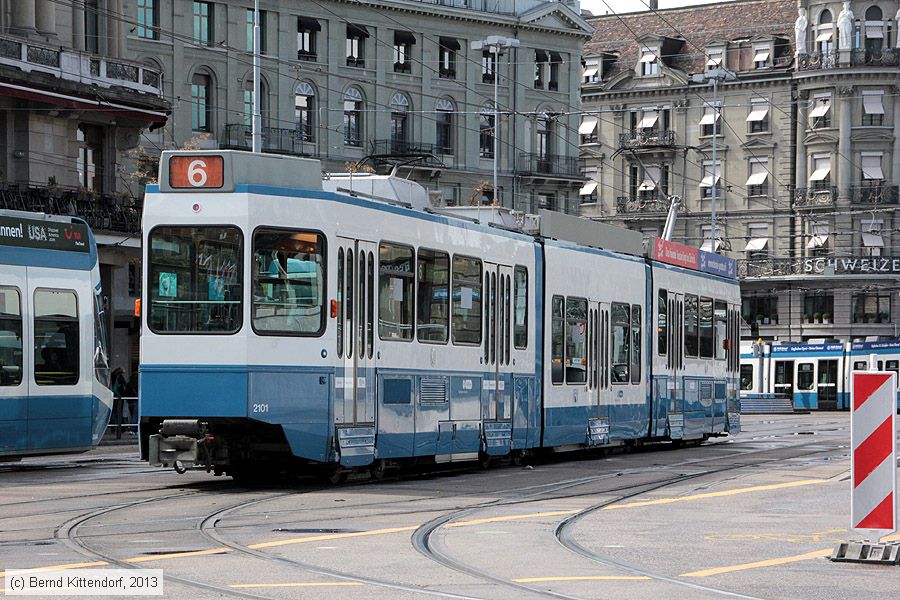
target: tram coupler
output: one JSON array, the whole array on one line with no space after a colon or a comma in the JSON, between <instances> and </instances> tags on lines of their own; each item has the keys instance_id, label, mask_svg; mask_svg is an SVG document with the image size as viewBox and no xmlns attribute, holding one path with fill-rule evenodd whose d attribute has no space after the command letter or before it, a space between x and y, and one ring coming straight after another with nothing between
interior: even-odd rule
<instances>
[{"instance_id":1,"label":"tram coupler","mask_svg":"<svg viewBox=\"0 0 900 600\"><path fill-rule=\"evenodd\" d=\"M158 434L149 435L149 465L161 467L173 467L178 473L184 473L187 469L202 468L209 472L221 465L217 450L221 445L215 436L209 434L207 424L198 420L173 419L163 421Z\"/></svg>"}]
</instances>

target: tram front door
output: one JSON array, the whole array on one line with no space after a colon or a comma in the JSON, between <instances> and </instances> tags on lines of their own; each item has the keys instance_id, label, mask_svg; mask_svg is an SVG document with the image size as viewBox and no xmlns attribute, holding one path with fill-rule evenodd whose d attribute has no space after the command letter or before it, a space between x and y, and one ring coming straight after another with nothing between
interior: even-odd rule
<instances>
[{"instance_id":1,"label":"tram front door","mask_svg":"<svg viewBox=\"0 0 900 600\"><path fill-rule=\"evenodd\" d=\"M833 359L827 360L818 360L818 367L817 398L817 408L823 410L837 410L838 391L837 387L838 373L838 361Z\"/></svg>"}]
</instances>

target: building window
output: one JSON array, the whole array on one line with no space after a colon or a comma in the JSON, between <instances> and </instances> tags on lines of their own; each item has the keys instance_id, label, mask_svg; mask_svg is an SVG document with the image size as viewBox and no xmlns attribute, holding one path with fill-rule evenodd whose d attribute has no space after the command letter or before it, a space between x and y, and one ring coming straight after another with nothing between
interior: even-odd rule
<instances>
[{"instance_id":1,"label":"building window","mask_svg":"<svg viewBox=\"0 0 900 600\"><path fill-rule=\"evenodd\" d=\"M158 39L158 24L159 16L157 0L137 0L137 35L142 38L151 39Z\"/></svg>"},{"instance_id":2,"label":"building window","mask_svg":"<svg viewBox=\"0 0 900 600\"><path fill-rule=\"evenodd\" d=\"M717 47L715 48L709 48L706 53L708 58L706 64L707 71L712 71L718 69L723 68L724 54L724 48Z\"/></svg>"},{"instance_id":3,"label":"building window","mask_svg":"<svg viewBox=\"0 0 900 600\"><path fill-rule=\"evenodd\" d=\"M814 154L811 159L812 165L812 174L810 175L809 182L811 188L817 190L826 190L830 188L830 180L831 158L829 154Z\"/></svg>"},{"instance_id":4,"label":"building window","mask_svg":"<svg viewBox=\"0 0 900 600\"><path fill-rule=\"evenodd\" d=\"M248 78L245 82L243 98L244 102L244 122L246 127L252 127L254 87L253 80ZM262 122L266 113L266 100L267 96L265 87L262 81L260 83L260 99L259 108Z\"/></svg>"},{"instance_id":5,"label":"building window","mask_svg":"<svg viewBox=\"0 0 900 600\"><path fill-rule=\"evenodd\" d=\"M78 127L76 137L79 148L77 168L79 186L91 191L101 192L105 191L103 183L103 141L104 136L103 129L97 126L83 124Z\"/></svg>"},{"instance_id":6,"label":"building window","mask_svg":"<svg viewBox=\"0 0 900 600\"><path fill-rule=\"evenodd\" d=\"M749 196L768 196L769 191L768 184L768 159L762 158L758 159L751 159L749 166L749 176L746 183Z\"/></svg>"},{"instance_id":7,"label":"building window","mask_svg":"<svg viewBox=\"0 0 900 600\"><path fill-rule=\"evenodd\" d=\"M769 224L749 224L747 229L748 233L747 237L748 241L744 249L747 259L752 260L763 260L769 258L769 251L768 247L769 237Z\"/></svg>"},{"instance_id":8,"label":"building window","mask_svg":"<svg viewBox=\"0 0 900 600\"><path fill-rule=\"evenodd\" d=\"M543 89L545 84L545 78L546 66L549 60L548 53L543 50L535 50L534 55L534 89Z\"/></svg>"},{"instance_id":9,"label":"building window","mask_svg":"<svg viewBox=\"0 0 900 600\"><path fill-rule=\"evenodd\" d=\"M254 52L253 42L254 28L254 19L255 17L253 9L246 9L246 33L247 51ZM265 53L267 44L266 25L266 11L260 10L259 15L260 38L259 43L260 53Z\"/></svg>"},{"instance_id":10,"label":"building window","mask_svg":"<svg viewBox=\"0 0 900 600\"><path fill-rule=\"evenodd\" d=\"M758 325L771 325L778 324L779 320L777 309L777 297L763 296L751 296L742 298L742 308L741 310L742 318L748 326Z\"/></svg>"},{"instance_id":11,"label":"building window","mask_svg":"<svg viewBox=\"0 0 900 600\"><path fill-rule=\"evenodd\" d=\"M364 44L365 40L368 36L368 32L365 26L360 25L348 24L346 30L346 62L347 66L361 68L365 68L364 50L365 52Z\"/></svg>"},{"instance_id":12,"label":"building window","mask_svg":"<svg viewBox=\"0 0 900 600\"><path fill-rule=\"evenodd\" d=\"M599 121L599 117L585 114L579 127L579 133L581 136L581 143L585 144L598 143L598 135L597 133Z\"/></svg>"},{"instance_id":13,"label":"building window","mask_svg":"<svg viewBox=\"0 0 900 600\"><path fill-rule=\"evenodd\" d=\"M891 299L890 294L862 293L853 295L852 299L853 313L852 322L861 324L872 323L891 323Z\"/></svg>"},{"instance_id":14,"label":"building window","mask_svg":"<svg viewBox=\"0 0 900 600\"><path fill-rule=\"evenodd\" d=\"M810 223L809 238L806 245L808 256L815 257L827 256L828 252L829 227L827 223L814 222Z\"/></svg>"},{"instance_id":15,"label":"building window","mask_svg":"<svg viewBox=\"0 0 900 600\"><path fill-rule=\"evenodd\" d=\"M831 102L831 94L815 95L813 108L810 112L810 117L812 121L811 125L813 129L818 129L831 127L831 118L830 114Z\"/></svg>"},{"instance_id":16,"label":"building window","mask_svg":"<svg viewBox=\"0 0 900 600\"><path fill-rule=\"evenodd\" d=\"M882 233L883 221L871 219L861 223L861 230L862 228L861 239L862 251L865 256L872 257L881 257L883 253L885 244Z\"/></svg>"},{"instance_id":17,"label":"building window","mask_svg":"<svg viewBox=\"0 0 900 600\"><path fill-rule=\"evenodd\" d=\"M407 152L409 139L408 120L409 100L404 94L396 93L392 98L390 103L391 111L391 151L395 153L403 153Z\"/></svg>"},{"instance_id":18,"label":"building window","mask_svg":"<svg viewBox=\"0 0 900 600\"><path fill-rule=\"evenodd\" d=\"M762 98L753 98L751 101L750 111L746 120L749 125L749 133L761 133L769 131L769 121L768 116L770 105L768 99Z\"/></svg>"},{"instance_id":19,"label":"building window","mask_svg":"<svg viewBox=\"0 0 900 600\"><path fill-rule=\"evenodd\" d=\"M595 204L598 200L598 196L597 192L598 186L598 174L596 168L583 168L581 171L582 177L587 180L581 188L579 192L581 200L581 204Z\"/></svg>"},{"instance_id":20,"label":"building window","mask_svg":"<svg viewBox=\"0 0 900 600\"><path fill-rule=\"evenodd\" d=\"M870 6L865 12L865 43L866 59L869 60L876 57L880 57L883 47L884 41L883 14L881 9L877 6Z\"/></svg>"},{"instance_id":21,"label":"building window","mask_svg":"<svg viewBox=\"0 0 900 600\"><path fill-rule=\"evenodd\" d=\"M807 323L830 323L834 312L834 295L822 293L823 294L808 294L804 296L804 308L803 321Z\"/></svg>"},{"instance_id":22,"label":"building window","mask_svg":"<svg viewBox=\"0 0 900 600\"><path fill-rule=\"evenodd\" d=\"M459 41L453 38L443 37L439 37L439 77L447 79L456 79L456 67L457 53L460 49Z\"/></svg>"},{"instance_id":23,"label":"building window","mask_svg":"<svg viewBox=\"0 0 900 600\"><path fill-rule=\"evenodd\" d=\"M496 54L490 49L482 50L482 82L487 83L494 83L494 79L496 74Z\"/></svg>"},{"instance_id":24,"label":"building window","mask_svg":"<svg viewBox=\"0 0 900 600\"><path fill-rule=\"evenodd\" d=\"M753 48L754 55L753 59L754 69L765 69L772 66L771 55L771 49L767 46L758 46Z\"/></svg>"},{"instance_id":25,"label":"building window","mask_svg":"<svg viewBox=\"0 0 900 600\"><path fill-rule=\"evenodd\" d=\"M298 60L313 61L317 60L316 41L316 34L322 29L317 19L306 17L298 17L297 42L297 56Z\"/></svg>"},{"instance_id":26,"label":"building window","mask_svg":"<svg viewBox=\"0 0 900 600\"><path fill-rule=\"evenodd\" d=\"M721 197L721 188L720 184L722 169L722 161L704 161L703 166L703 176L700 183L701 195L702 198L711 198L715 189L717 197Z\"/></svg>"},{"instance_id":27,"label":"building window","mask_svg":"<svg viewBox=\"0 0 900 600\"><path fill-rule=\"evenodd\" d=\"M212 4L208 2L193 1L193 43L197 45L210 45L213 38L212 27Z\"/></svg>"},{"instance_id":28,"label":"building window","mask_svg":"<svg viewBox=\"0 0 900 600\"><path fill-rule=\"evenodd\" d=\"M655 76L659 74L659 65L658 50L644 47L642 50L640 61L640 74L643 76Z\"/></svg>"},{"instance_id":29,"label":"building window","mask_svg":"<svg viewBox=\"0 0 900 600\"><path fill-rule=\"evenodd\" d=\"M542 113L538 118L536 124L536 149L539 160L547 160L552 152L553 125L554 121L548 114Z\"/></svg>"},{"instance_id":30,"label":"building window","mask_svg":"<svg viewBox=\"0 0 900 600\"><path fill-rule=\"evenodd\" d=\"M876 91L862 91L863 111L861 125L866 126L882 126L884 121L883 91L880 90Z\"/></svg>"},{"instance_id":31,"label":"building window","mask_svg":"<svg viewBox=\"0 0 900 600\"><path fill-rule=\"evenodd\" d=\"M815 41L825 66L830 67L834 65L834 59L830 56L834 49L834 44L833 35L834 33L832 13L827 9L822 11L819 18L819 25L816 30L817 34Z\"/></svg>"},{"instance_id":32,"label":"building window","mask_svg":"<svg viewBox=\"0 0 900 600\"><path fill-rule=\"evenodd\" d=\"M191 87L192 119L192 130L199 132L209 132L211 128L210 123L210 79L208 75L198 73L192 76Z\"/></svg>"},{"instance_id":33,"label":"building window","mask_svg":"<svg viewBox=\"0 0 900 600\"><path fill-rule=\"evenodd\" d=\"M553 91L559 91L559 84L560 66L562 63L562 58L560 54L556 52L550 52L549 74L548 81L548 90Z\"/></svg>"},{"instance_id":34,"label":"building window","mask_svg":"<svg viewBox=\"0 0 900 600\"><path fill-rule=\"evenodd\" d=\"M721 105L720 103L714 106L711 102L704 102L704 114L699 123L701 127L701 136L712 136L714 132L714 127L718 126L718 121L721 117ZM716 130L716 135L724 135L719 126Z\"/></svg>"},{"instance_id":35,"label":"building window","mask_svg":"<svg viewBox=\"0 0 900 600\"><path fill-rule=\"evenodd\" d=\"M593 84L601 81L602 74L600 73L601 65L601 59L586 59L584 68L582 80L584 84Z\"/></svg>"},{"instance_id":36,"label":"building window","mask_svg":"<svg viewBox=\"0 0 900 600\"><path fill-rule=\"evenodd\" d=\"M84 18L85 51L95 54L99 53L99 0L85 0Z\"/></svg>"},{"instance_id":37,"label":"building window","mask_svg":"<svg viewBox=\"0 0 900 600\"><path fill-rule=\"evenodd\" d=\"M397 31L394 33L393 56L393 68L394 72L403 73L411 73L411 53L412 45L415 44L415 37L412 33L404 31Z\"/></svg>"},{"instance_id":38,"label":"building window","mask_svg":"<svg viewBox=\"0 0 900 600\"><path fill-rule=\"evenodd\" d=\"M361 92L357 88L351 87L344 94L344 109L343 118L344 140L345 145L357 147L361 146L363 99Z\"/></svg>"},{"instance_id":39,"label":"building window","mask_svg":"<svg viewBox=\"0 0 900 600\"><path fill-rule=\"evenodd\" d=\"M864 183L868 185L879 186L884 184L884 174L882 168L883 153L879 152L873 152L869 153L865 152L861 156L861 167L862 169L861 178Z\"/></svg>"},{"instance_id":40,"label":"building window","mask_svg":"<svg viewBox=\"0 0 900 600\"><path fill-rule=\"evenodd\" d=\"M315 140L315 92L313 86L307 82L300 82L295 89L295 128L298 136L301 141L311 142Z\"/></svg>"},{"instance_id":41,"label":"building window","mask_svg":"<svg viewBox=\"0 0 900 600\"><path fill-rule=\"evenodd\" d=\"M454 128L453 126L455 107L452 101L448 99L442 98L437 101L436 106L436 139L438 150L441 154L450 155L454 154Z\"/></svg>"},{"instance_id":42,"label":"building window","mask_svg":"<svg viewBox=\"0 0 900 600\"><path fill-rule=\"evenodd\" d=\"M487 105L482 108L480 116L479 136L480 144L480 158L491 159L494 157L494 142L495 120L495 115L493 107Z\"/></svg>"}]
</instances>

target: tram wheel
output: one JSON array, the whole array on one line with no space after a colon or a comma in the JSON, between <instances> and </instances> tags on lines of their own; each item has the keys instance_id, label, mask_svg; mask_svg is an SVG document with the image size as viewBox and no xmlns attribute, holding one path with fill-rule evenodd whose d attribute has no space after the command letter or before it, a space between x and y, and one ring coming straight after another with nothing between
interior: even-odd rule
<instances>
[{"instance_id":1,"label":"tram wheel","mask_svg":"<svg viewBox=\"0 0 900 600\"><path fill-rule=\"evenodd\" d=\"M370 467L369 470L370 475L373 480L383 480L387 472L387 462L383 459L376 459Z\"/></svg>"},{"instance_id":2,"label":"tram wheel","mask_svg":"<svg viewBox=\"0 0 900 600\"><path fill-rule=\"evenodd\" d=\"M479 456L478 463L481 469L488 470L492 465L492 457L485 453L480 453Z\"/></svg>"},{"instance_id":3,"label":"tram wheel","mask_svg":"<svg viewBox=\"0 0 900 600\"><path fill-rule=\"evenodd\" d=\"M326 469L323 474L323 479L329 484L334 485L338 485L344 482L347 478L347 472L338 465Z\"/></svg>"}]
</instances>

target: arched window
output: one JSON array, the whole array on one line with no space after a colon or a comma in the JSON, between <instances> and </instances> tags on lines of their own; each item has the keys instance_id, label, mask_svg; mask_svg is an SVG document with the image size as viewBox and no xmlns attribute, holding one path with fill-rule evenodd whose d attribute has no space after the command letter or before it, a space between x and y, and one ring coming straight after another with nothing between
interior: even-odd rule
<instances>
[{"instance_id":1,"label":"arched window","mask_svg":"<svg viewBox=\"0 0 900 600\"><path fill-rule=\"evenodd\" d=\"M349 146L359 147L362 143L361 137L362 127L362 114L364 103L362 93L356 87L351 87L346 90L344 94L344 117L343 121L344 129L344 143Z\"/></svg>"},{"instance_id":2,"label":"arched window","mask_svg":"<svg viewBox=\"0 0 900 600\"><path fill-rule=\"evenodd\" d=\"M877 6L870 6L865 12L865 21L881 21L883 17L882 10Z\"/></svg>"},{"instance_id":3,"label":"arched window","mask_svg":"<svg viewBox=\"0 0 900 600\"><path fill-rule=\"evenodd\" d=\"M436 139L438 152L449 155L454 153L454 146L453 115L455 111L455 106L452 100L445 98L439 98L436 103Z\"/></svg>"},{"instance_id":4,"label":"arched window","mask_svg":"<svg viewBox=\"0 0 900 600\"><path fill-rule=\"evenodd\" d=\"M192 131L199 132L207 132L211 131L211 95L212 91L211 78L207 71L202 70L195 73L191 79L191 95Z\"/></svg>"},{"instance_id":5,"label":"arched window","mask_svg":"<svg viewBox=\"0 0 900 600\"><path fill-rule=\"evenodd\" d=\"M536 147L539 160L547 160L552 151L553 124L554 124L553 118L547 112L543 112L538 116L536 126Z\"/></svg>"},{"instance_id":6,"label":"arched window","mask_svg":"<svg viewBox=\"0 0 900 600\"><path fill-rule=\"evenodd\" d=\"M884 36L885 36L882 10L877 6L871 6L865 12L865 19L864 28L865 40L864 45L866 52L866 57L867 61L875 58L879 58L883 48ZM858 40L856 45L859 46Z\"/></svg>"},{"instance_id":7,"label":"arched window","mask_svg":"<svg viewBox=\"0 0 900 600\"><path fill-rule=\"evenodd\" d=\"M834 60L829 57L834 49L834 37L835 33L833 25L833 18L830 10L826 9L819 14L819 24L817 28L816 41L818 49L822 56L822 61ZM830 66L827 63L822 66Z\"/></svg>"},{"instance_id":8,"label":"arched window","mask_svg":"<svg viewBox=\"0 0 900 600\"><path fill-rule=\"evenodd\" d=\"M403 93L395 93L391 99L390 103L391 111L391 152L398 153L403 153L407 151L408 147L409 134L408 121L409 100Z\"/></svg>"},{"instance_id":9,"label":"arched window","mask_svg":"<svg viewBox=\"0 0 900 600\"><path fill-rule=\"evenodd\" d=\"M248 127L252 127L253 104L253 89L254 87L252 78L248 77L245 81L243 88L244 92L244 124ZM267 111L266 98L267 100L267 94L265 81L260 80L260 106L261 120L264 124Z\"/></svg>"},{"instance_id":10,"label":"arched window","mask_svg":"<svg viewBox=\"0 0 900 600\"><path fill-rule=\"evenodd\" d=\"M485 104L481 109L479 130L480 134L480 157L490 159L494 157L494 143L495 115L493 106L490 104Z\"/></svg>"},{"instance_id":11,"label":"arched window","mask_svg":"<svg viewBox=\"0 0 900 600\"><path fill-rule=\"evenodd\" d=\"M820 15L819 20L819 25L831 24L833 19L831 12L827 9L824 9Z\"/></svg>"},{"instance_id":12,"label":"arched window","mask_svg":"<svg viewBox=\"0 0 900 600\"><path fill-rule=\"evenodd\" d=\"M310 142L315 141L315 91L311 84L307 82L299 82L295 89L295 127L300 140Z\"/></svg>"}]
</instances>

